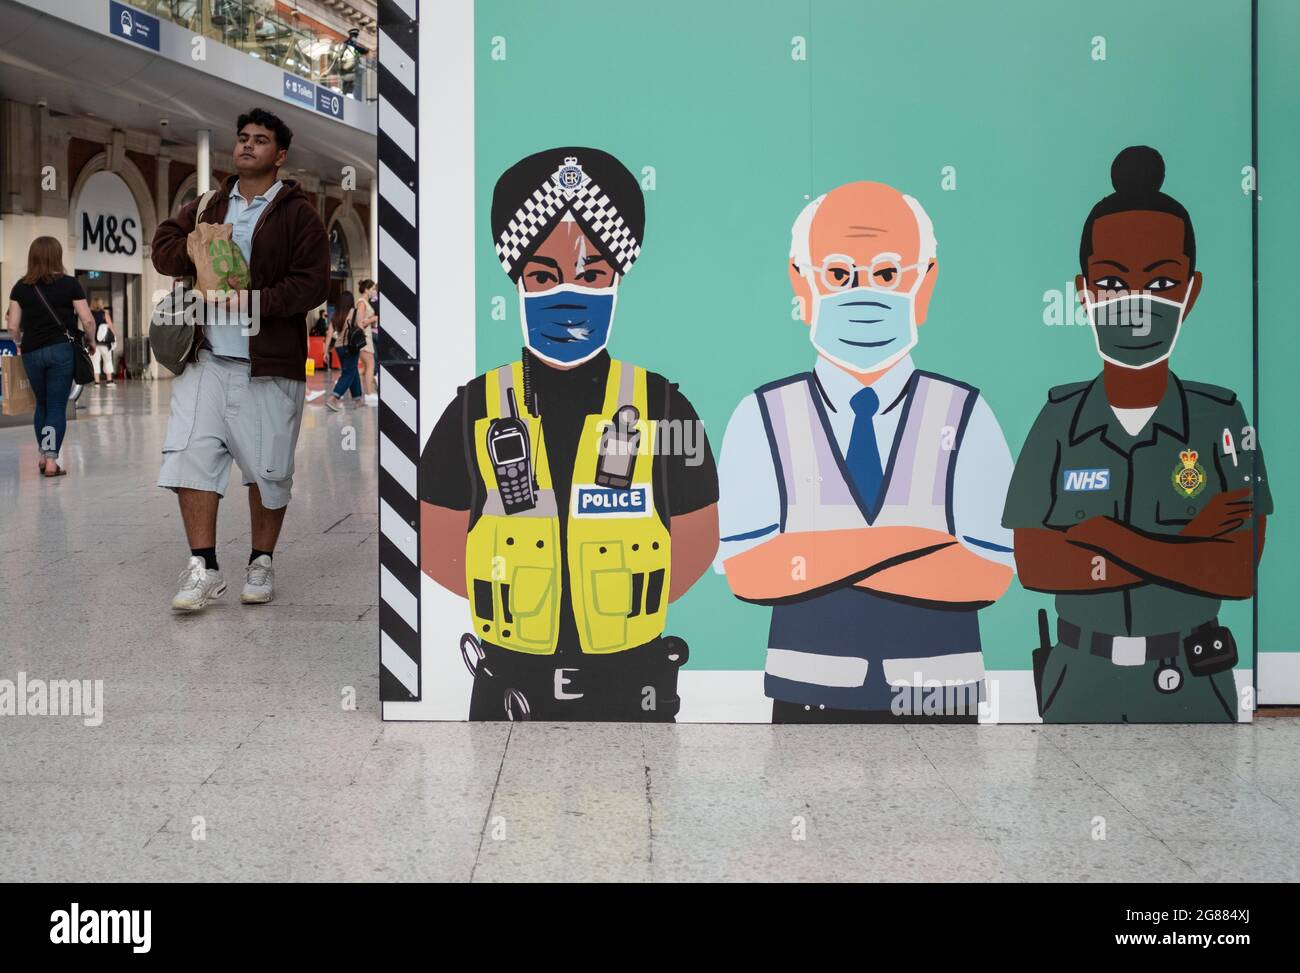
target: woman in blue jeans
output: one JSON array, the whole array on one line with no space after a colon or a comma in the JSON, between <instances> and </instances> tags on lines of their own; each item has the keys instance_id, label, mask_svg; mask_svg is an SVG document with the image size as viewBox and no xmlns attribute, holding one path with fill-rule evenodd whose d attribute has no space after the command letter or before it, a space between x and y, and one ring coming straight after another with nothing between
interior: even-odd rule
<instances>
[{"instance_id":1,"label":"woman in blue jeans","mask_svg":"<svg viewBox=\"0 0 1300 973\"><path fill-rule=\"evenodd\" d=\"M358 371L359 353L348 349L348 333L355 320L354 298L351 292L345 290L340 296L339 303L335 311L332 328L334 348L339 357L341 374L326 402L327 407L336 412L341 410L341 401L344 394L351 391L354 402L362 399L362 386Z\"/></svg>"},{"instance_id":2,"label":"woman in blue jeans","mask_svg":"<svg viewBox=\"0 0 1300 973\"><path fill-rule=\"evenodd\" d=\"M43 236L34 239L30 247L27 273L12 287L6 319L8 329L15 334L24 366L36 400L33 423L40 456L40 473L47 477L63 476L66 472L57 461L66 431L66 410L74 374L74 352L72 342L85 338L88 350L94 352L94 320L82 289L75 277L64 274L61 243L53 237Z\"/></svg>"}]
</instances>

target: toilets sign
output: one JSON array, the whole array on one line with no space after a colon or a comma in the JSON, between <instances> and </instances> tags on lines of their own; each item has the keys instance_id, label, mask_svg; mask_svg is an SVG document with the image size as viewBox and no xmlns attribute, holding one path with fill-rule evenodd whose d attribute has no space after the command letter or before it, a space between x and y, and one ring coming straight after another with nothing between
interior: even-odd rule
<instances>
[{"instance_id":1,"label":"toilets sign","mask_svg":"<svg viewBox=\"0 0 1300 973\"><path fill-rule=\"evenodd\" d=\"M284 96L289 99L309 107L314 106L316 101L316 86L311 82L289 73L283 72Z\"/></svg>"},{"instance_id":2,"label":"toilets sign","mask_svg":"<svg viewBox=\"0 0 1300 973\"><path fill-rule=\"evenodd\" d=\"M318 112L340 120L344 118L344 108L343 95L323 86L317 85L288 72L283 72L283 94L285 98L310 108L314 107Z\"/></svg>"}]
</instances>

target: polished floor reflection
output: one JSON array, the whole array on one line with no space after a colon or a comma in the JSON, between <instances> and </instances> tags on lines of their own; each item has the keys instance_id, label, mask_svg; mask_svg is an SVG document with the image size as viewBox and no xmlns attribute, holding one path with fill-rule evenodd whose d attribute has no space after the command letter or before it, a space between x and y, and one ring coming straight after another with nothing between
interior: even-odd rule
<instances>
[{"instance_id":1,"label":"polished floor reflection","mask_svg":"<svg viewBox=\"0 0 1300 973\"><path fill-rule=\"evenodd\" d=\"M173 496L153 486L166 416L166 382L88 391L64 453L70 476L41 482L29 429L0 427L0 678L104 680L104 723L91 727L76 717L0 716L0 880L812 880L1095 881L1300 880L1300 720L1271 718L1232 727L881 727L382 724L377 715L375 408L333 414L309 404L300 446L294 500L276 558L277 600L264 607L240 607L236 587L202 616L176 617L166 608L187 553ZM222 507L218 552L227 576L239 581L248 551L248 514L241 487Z\"/></svg>"}]
</instances>

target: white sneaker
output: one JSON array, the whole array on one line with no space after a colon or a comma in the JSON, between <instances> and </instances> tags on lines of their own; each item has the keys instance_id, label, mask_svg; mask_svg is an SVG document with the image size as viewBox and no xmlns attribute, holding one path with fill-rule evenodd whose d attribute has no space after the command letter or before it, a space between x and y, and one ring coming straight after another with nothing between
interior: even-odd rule
<instances>
[{"instance_id":1,"label":"white sneaker","mask_svg":"<svg viewBox=\"0 0 1300 973\"><path fill-rule=\"evenodd\" d=\"M332 395L325 402L326 407L332 411L337 413L342 411L341 401L336 401Z\"/></svg>"},{"instance_id":2,"label":"white sneaker","mask_svg":"<svg viewBox=\"0 0 1300 973\"><path fill-rule=\"evenodd\" d=\"M327 393L323 390L318 390L310 392L306 395L305 400L307 402L311 402L315 401Z\"/></svg>"},{"instance_id":3,"label":"white sneaker","mask_svg":"<svg viewBox=\"0 0 1300 973\"><path fill-rule=\"evenodd\" d=\"M373 393L364 396L364 403L368 406L377 407L379 403L379 398L377 393Z\"/></svg>"},{"instance_id":4,"label":"white sneaker","mask_svg":"<svg viewBox=\"0 0 1300 973\"><path fill-rule=\"evenodd\" d=\"M202 610L209 602L218 598L225 593L227 586L219 570L206 570L204 559L193 555L178 578L178 591L171 603L172 610L179 612L196 612Z\"/></svg>"},{"instance_id":5,"label":"white sneaker","mask_svg":"<svg viewBox=\"0 0 1300 973\"><path fill-rule=\"evenodd\" d=\"M246 567L246 580L240 599L242 604L268 604L273 598L274 571L271 557L262 554Z\"/></svg>"}]
</instances>

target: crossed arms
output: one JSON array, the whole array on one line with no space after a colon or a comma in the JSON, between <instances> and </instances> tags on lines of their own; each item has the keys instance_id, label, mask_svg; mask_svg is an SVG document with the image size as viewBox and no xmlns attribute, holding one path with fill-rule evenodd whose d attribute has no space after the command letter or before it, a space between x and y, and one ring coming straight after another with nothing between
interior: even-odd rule
<instances>
[{"instance_id":1,"label":"crossed arms","mask_svg":"<svg viewBox=\"0 0 1300 973\"><path fill-rule=\"evenodd\" d=\"M743 600L766 603L795 599L850 585L867 590L925 601L981 606L993 602L1006 591L1012 577L1012 569L971 552L948 533L919 527L879 527L782 534L724 560L723 569L733 593Z\"/></svg>"},{"instance_id":2,"label":"crossed arms","mask_svg":"<svg viewBox=\"0 0 1300 973\"><path fill-rule=\"evenodd\" d=\"M1109 517L1095 517L1062 531L1048 528L1021 528L1014 530L1015 561L1024 588L1051 593L1078 593L1120 589L1150 583L1216 598L1240 599L1250 597L1253 591L1253 567L1263 549L1266 518L1255 518L1255 532L1241 529L1253 516L1249 487L1216 495L1178 534L1150 534Z\"/></svg>"}]
</instances>

